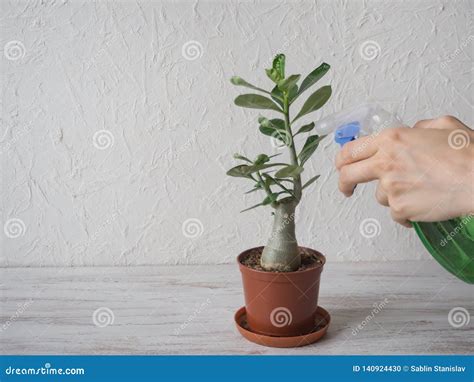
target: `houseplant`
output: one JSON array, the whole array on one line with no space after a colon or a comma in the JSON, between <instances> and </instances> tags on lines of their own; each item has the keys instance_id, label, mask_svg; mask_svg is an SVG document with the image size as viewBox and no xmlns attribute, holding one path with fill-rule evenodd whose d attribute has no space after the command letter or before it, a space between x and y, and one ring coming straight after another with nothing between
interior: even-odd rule
<instances>
[{"instance_id":1,"label":"houseplant","mask_svg":"<svg viewBox=\"0 0 474 382\"><path fill-rule=\"evenodd\" d=\"M313 92L304 102L294 117L290 114L290 109L303 93L311 87L327 73L330 67L326 62L315 69L299 84L300 74L285 76L285 55L277 54L273 61L272 67L266 70L266 74L273 83L271 90L266 90L251 84L239 77L232 77L231 81L234 85L249 88L259 93L239 95L234 102L239 107L268 110L279 115L275 118L268 118L262 115L258 117L259 131L265 135L270 136L286 148L289 155L289 162L273 159L276 155L259 154L252 160L240 153L233 156L242 163L228 170L227 175L247 179L253 183L253 188L248 193L260 192L264 195L261 202L243 211L266 205L272 209L273 221L273 228L266 246L247 250L237 257L242 274L246 304L246 321L251 331L262 335L287 337L304 335L315 330L315 315L318 308L319 279L325 260L324 256L315 250L298 246L295 230L295 211L301 200L304 190L316 181L320 175L312 176L303 183L304 167L324 137L311 133L315 127L315 122L303 123L296 131L295 124L300 118L321 108L331 96L331 86L324 86ZM297 140L306 135L298 151Z\"/></svg>"}]
</instances>

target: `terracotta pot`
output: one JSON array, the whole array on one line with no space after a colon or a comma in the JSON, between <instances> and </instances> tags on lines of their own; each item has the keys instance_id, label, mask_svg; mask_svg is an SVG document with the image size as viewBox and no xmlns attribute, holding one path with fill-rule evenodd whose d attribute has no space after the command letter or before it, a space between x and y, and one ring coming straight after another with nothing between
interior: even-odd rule
<instances>
[{"instance_id":1,"label":"terracotta pot","mask_svg":"<svg viewBox=\"0 0 474 382\"><path fill-rule=\"evenodd\" d=\"M262 334L276 336L295 336L310 333L314 328L315 324L314 319L318 304L320 277L325 261L325 257L317 251L303 247L299 247L303 251L316 255L321 261L320 265L302 271L288 272L268 272L255 270L244 265L240 262L247 257L250 252L257 250L261 251L264 247L258 247L244 251L237 258L242 276L248 325L252 331Z\"/></svg>"}]
</instances>

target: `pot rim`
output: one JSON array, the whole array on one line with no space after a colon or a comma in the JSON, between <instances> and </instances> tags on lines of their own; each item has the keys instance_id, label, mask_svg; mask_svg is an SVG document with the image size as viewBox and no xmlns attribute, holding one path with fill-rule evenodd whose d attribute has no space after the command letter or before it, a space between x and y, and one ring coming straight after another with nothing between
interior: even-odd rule
<instances>
[{"instance_id":1,"label":"pot rim","mask_svg":"<svg viewBox=\"0 0 474 382\"><path fill-rule=\"evenodd\" d=\"M326 262L326 257L320 252L314 249L308 247L300 246L297 247L304 250L308 250L315 253L323 262L317 266L312 267L304 270L300 270L288 272L263 271L254 269L249 267L245 265L240 261L242 256L250 251L262 249L263 251L264 246L259 246L257 247L250 248L242 252L238 255L236 259L240 269L244 269L247 271L262 275L272 275L270 274L279 275L294 275L298 274L299 275L307 273L314 272L318 270L322 270Z\"/></svg>"}]
</instances>

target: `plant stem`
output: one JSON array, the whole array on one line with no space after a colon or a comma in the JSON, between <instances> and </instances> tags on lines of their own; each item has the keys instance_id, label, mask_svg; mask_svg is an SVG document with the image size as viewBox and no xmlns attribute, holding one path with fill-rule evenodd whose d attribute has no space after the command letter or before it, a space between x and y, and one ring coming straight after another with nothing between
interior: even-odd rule
<instances>
[{"instance_id":1,"label":"plant stem","mask_svg":"<svg viewBox=\"0 0 474 382\"><path fill-rule=\"evenodd\" d=\"M270 187L266 185L266 183L263 179L259 171L257 171L257 177L259 181L264 189L268 197L269 196L273 193L272 192Z\"/></svg>"},{"instance_id":2,"label":"plant stem","mask_svg":"<svg viewBox=\"0 0 474 382\"><path fill-rule=\"evenodd\" d=\"M301 259L296 238L295 229L295 214L296 202L294 198L290 197L282 200L274 206L274 220L271 235L262 253L260 262L262 267L269 271L274 271L285 272L294 271L298 269L301 263Z\"/></svg>"},{"instance_id":3,"label":"plant stem","mask_svg":"<svg viewBox=\"0 0 474 382\"><path fill-rule=\"evenodd\" d=\"M293 177L293 190L292 197L285 198L278 202L271 205L275 208L272 233L270 238L262 253L260 262L263 268L270 271L278 271L283 272L296 271L299 267L301 263L301 259L296 238L295 227L295 211L302 195L302 185L300 175ZM297 166L299 165L290 122L288 97L286 93L283 102L284 108L285 126L286 134L291 138L291 142L289 146L290 152L291 164Z\"/></svg>"},{"instance_id":4,"label":"plant stem","mask_svg":"<svg viewBox=\"0 0 474 382\"><path fill-rule=\"evenodd\" d=\"M298 159L294 142L294 137L292 133L290 119L288 98L285 94L284 101L284 106L285 128L287 133L291 138L291 142L289 147L290 151L290 156L291 164L297 166L299 165ZM301 176L299 175L294 178L293 192L296 199L297 204L300 202L302 194L302 187Z\"/></svg>"}]
</instances>

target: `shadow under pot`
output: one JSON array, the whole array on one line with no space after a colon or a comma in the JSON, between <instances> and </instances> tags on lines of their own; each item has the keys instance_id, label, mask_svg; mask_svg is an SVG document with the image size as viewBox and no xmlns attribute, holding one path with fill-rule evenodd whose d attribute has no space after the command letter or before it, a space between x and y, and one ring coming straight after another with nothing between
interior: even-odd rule
<instances>
[{"instance_id":1,"label":"shadow under pot","mask_svg":"<svg viewBox=\"0 0 474 382\"><path fill-rule=\"evenodd\" d=\"M246 310L247 322L250 329L256 333L273 336L296 336L311 333L315 328L315 314L318 307L318 299L321 273L326 260L322 254L310 248L299 247L301 252L315 259L314 263L305 269L291 272L271 272L253 269L244 264L246 258L252 254L261 253L264 247L256 247L243 252L237 258L242 276Z\"/></svg>"}]
</instances>

